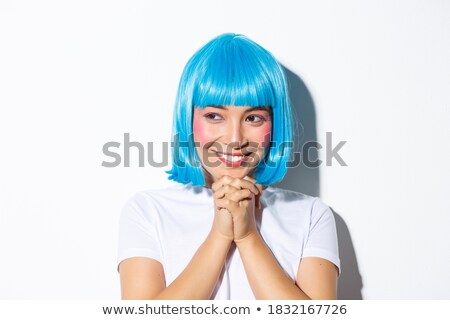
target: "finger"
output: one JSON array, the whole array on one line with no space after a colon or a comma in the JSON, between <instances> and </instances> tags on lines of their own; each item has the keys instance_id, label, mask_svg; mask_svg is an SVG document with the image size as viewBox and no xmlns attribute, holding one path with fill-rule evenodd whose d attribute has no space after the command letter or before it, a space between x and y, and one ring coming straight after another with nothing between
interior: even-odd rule
<instances>
[{"instance_id":1,"label":"finger","mask_svg":"<svg viewBox=\"0 0 450 320\"><path fill-rule=\"evenodd\" d=\"M255 179L254 178L249 176L246 176L242 179L247 180L251 182L259 189L259 190L261 194L263 190L263 186L261 184L257 184Z\"/></svg>"},{"instance_id":2,"label":"finger","mask_svg":"<svg viewBox=\"0 0 450 320\"><path fill-rule=\"evenodd\" d=\"M227 198L222 198L224 199L220 199L216 200L216 205L219 210L222 209L226 209L231 212L230 213L234 211L235 209L239 207L238 203Z\"/></svg>"},{"instance_id":3,"label":"finger","mask_svg":"<svg viewBox=\"0 0 450 320\"><path fill-rule=\"evenodd\" d=\"M235 178L230 184L235 187L239 189L244 189L244 188L248 189L254 193L256 195L260 193L260 191L256 186L255 184L250 181L243 179Z\"/></svg>"},{"instance_id":4,"label":"finger","mask_svg":"<svg viewBox=\"0 0 450 320\"><path fill-rule=\"evenodd\" d=\"M218 180L212 184L211 189L214 191L216 191L221 187L232 182L233 180L234 179L229 176L225 175Z\"/></svg>"},{"instance_id":5,"label":"finger","mask_svg":"<svg viewBox=\"0 0 450 320\"><path fill-rule=\"evenodd\" d=\"M255 184L255 185L258 189L260 194L262 194L263 190L263 186L260 184Z\"/></svg>"},{"instance_id":6,"label":"finger","mask_svg":"<svg viewBox=\"0 0 450 320\"><path fill-rule=\"evenodd\" d=\"M257 195L256 197L255 195L255 204L257 209L261 209L262 208L261 199L261 195Z\"/></svg>"},{"instance_id":7,"label":"finger","mask_svg":"<svg viewBox=\"0 0 450 320\"><path fill-rule=\"evenodd\" d=\"M255 184L256 184L256 179L250 176L245 176L243 179L251 182Z\"/></svg>"},{"instance_id":8,"label":"finger","mask_svg":"<svg viewBox=\"0 0 450 320\"><path fill-rule=\"evenodd\" d=\"M232 193L239 190L239 189L236 188L228 184L227 184L217 189L219 190L215 191L213 195L214 199L219 199L224 197L224 196Z\"/></svg>"},{"instance_id":9,"label":"finger","mask_svg":"<svg viewBox=\"0 0 450 320\"><path fill-rule=\"evenodd\" d=\"M251 177L247 176L242 179L247 180L251 182L258 188L260 194L263 190L263 186L261 184L257 184L256 181L257 180Z\"/></svg>"},{"instance_id":10,"label":"finger","mask_svg":"<svg viewBox=\"0 0 450 320\"><path fill-rule=\"evenodd\" d=\"M244 200L239 202L239 206L245 208L249 206L250 202L250 200Z\"/></svg>"},{"instance_id":11,"label":"finger","mask_svg":"<svg viewBox=\"0 0 450 320\"><path fill-rule=\"evenodd\" d=\"M247 176L242 179L244 180L249 181L254 184L259 191L259 193L262 193L263 189L263 186L261 184L257 184L255 179L251 177Z\"/></svg>"},{"instance_id":12,"label":"finger","mask_svg":"<svg viewBox=\"0 0 450 320\"><path fill-rule=\"evenodd\" d=\"M227 198L233 201L237 202L241 201L245 199L253 199L253 193L248 189L241 189L227 195L226 198Z\"/></svg>"}]
</instances>

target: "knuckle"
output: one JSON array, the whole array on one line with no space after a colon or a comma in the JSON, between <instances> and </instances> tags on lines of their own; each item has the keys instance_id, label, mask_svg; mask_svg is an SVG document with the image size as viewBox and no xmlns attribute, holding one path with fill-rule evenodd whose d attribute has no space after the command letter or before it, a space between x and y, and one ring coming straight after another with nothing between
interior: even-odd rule
<instances>
[{"instance_id":1,"label":"knuckle","mask_svg":"<svg viewBox=\"0 0 450 320\"><path fill-rule=\"evenodd\" d=\"M240 179L239 178L235 178L234 180L233 178L232 184L238 187L242 186L240 185L242 184Z\"/></svg>"},{"instance_id":2,"label":"knuckle","mask_svg":"<svg viewBox=\"0 0 450 320\"><path fill-rule=\"evenodd\" d=\"M241 183L245 185L249 185L252 183L250 181L242 179L241 182Z\"/></svg>"},{"instance_id":3,"label":"knuckle","mask_svg":"<svg viewBox=\"0 0 450 320\"><path fill-rule=\"evenodd\" d=\"M247 189L244 189L240 191L239 196L244 198L249 196L251 192Z\"/></svg>"}]
</instances>

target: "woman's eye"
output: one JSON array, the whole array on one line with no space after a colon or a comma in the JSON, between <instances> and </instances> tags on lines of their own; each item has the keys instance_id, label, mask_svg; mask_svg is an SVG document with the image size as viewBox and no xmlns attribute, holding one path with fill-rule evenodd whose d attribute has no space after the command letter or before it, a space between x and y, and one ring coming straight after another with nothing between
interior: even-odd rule
<instances>
[{"instance_id":1,"label":"woman's eye","mask_svg":"<svg viewBox=\"0 0 450 320\"><path fill-rule=\"evenodd\" d=\"M222 117L218 114L214 113L208 113L210 114L206 114L204 117L210 120L220 120L221 118Z\"/></svg>"},{"instance_id":2,"label":"woman's eye","mask_svg":"<svg viewBox=\"0 0 450 320\"><path fill-rule=\"evenodd\" d=\"M251 115L247 117L247 121L248 120L251 122L256 123L263 122L265 120L262 116L256 115Z\"/></svg>"}]
</instances>

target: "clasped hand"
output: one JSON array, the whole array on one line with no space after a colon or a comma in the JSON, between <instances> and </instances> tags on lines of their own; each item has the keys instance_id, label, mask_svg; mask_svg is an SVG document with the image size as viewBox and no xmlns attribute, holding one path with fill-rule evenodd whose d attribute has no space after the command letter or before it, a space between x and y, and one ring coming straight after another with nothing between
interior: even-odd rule
<instances>
[{"instance_id":1,"label":"clasped hand","mask_svg":"<svg viewBox=\"0 0 450 320\"><path fill-rule=\"evenodd\" d=\"M212 184L212 189L214 193L215 213L214 222L214 226L221 235L232 241L239 242L248 236L257 232L255 217L255 202L256 208L260 208L260 197L262 193L262 186L255 183L254 179L246 176L242 179L225 176Z\"/></svg>"}]
</instances>

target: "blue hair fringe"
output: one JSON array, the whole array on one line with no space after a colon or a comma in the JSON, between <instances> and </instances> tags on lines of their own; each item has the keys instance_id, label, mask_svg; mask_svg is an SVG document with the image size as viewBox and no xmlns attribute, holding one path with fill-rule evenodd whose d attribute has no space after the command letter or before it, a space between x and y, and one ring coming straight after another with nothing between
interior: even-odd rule
<instances>
[{"instance_id":1,"label":"blue hair fringe","mask_svg":"<svg viewBox=\"0 0 450 320\"><path fill-rule=\"evenodd\" d=\"M194 107L219 106L272 106L272 135L270 148L266 156L255 169L255 178L257 183L264 185L270 185L280 181L285 177L293 143L292 116L286 78L284 70L270 52L243 35L228 33L219 36L210 41L193 55L186 65L181 76L176 99L173 117L172 142L172 169L167 171L169 179L186 184L191 182L193 186L206 185L200 161L198 157L193 139L192 121Z\"/></svg>"}]
</instances>

